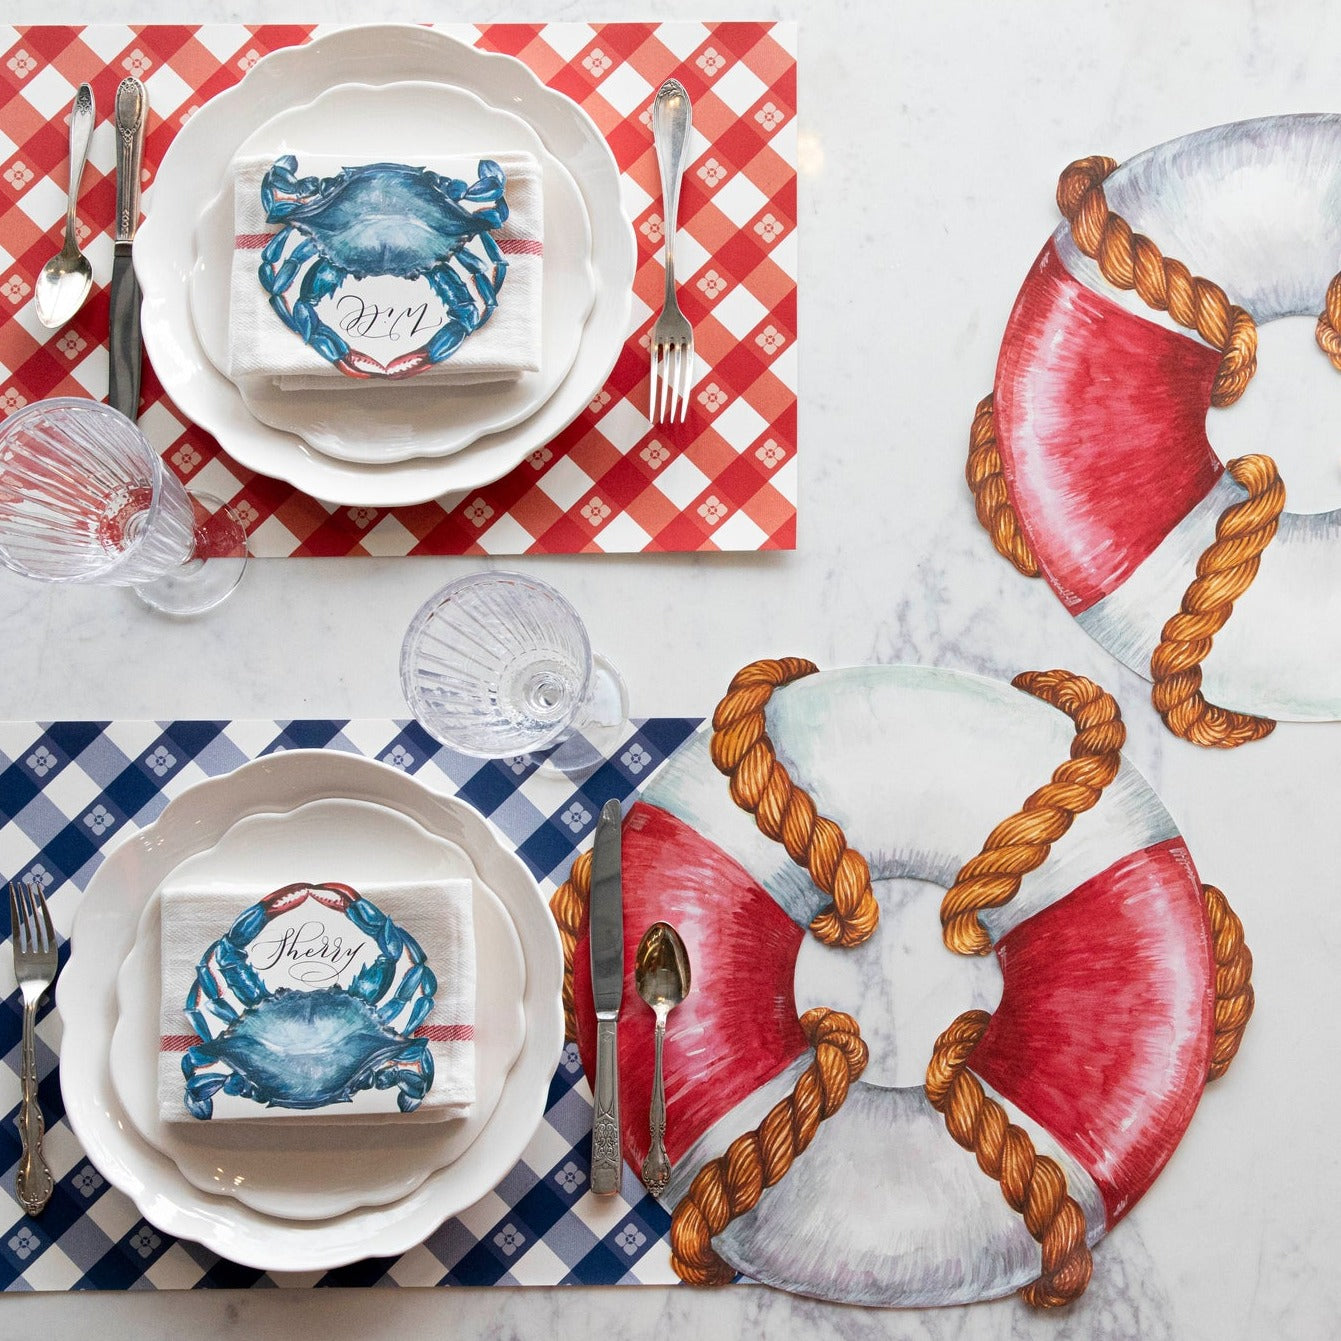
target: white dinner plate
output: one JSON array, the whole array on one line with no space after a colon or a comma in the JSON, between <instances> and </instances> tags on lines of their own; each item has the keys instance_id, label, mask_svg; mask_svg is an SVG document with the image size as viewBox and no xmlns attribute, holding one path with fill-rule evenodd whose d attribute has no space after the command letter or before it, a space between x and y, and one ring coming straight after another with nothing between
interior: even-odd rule
<instances>
[{"instance_id":1,"label":"white dinner plate","mask_svg":"<svg viewBox=\"0 0 1341 1341\"><path fill-rule=\"evenodd\" d=\"M143 292L142 325L145 347L168 394L187 417L212 433L239 463L333 503L370 506L407 505L478 487L502 476L558 433L588 405L615 364L629 330L636 248L613 155L593 122L574 101L544 86L519 60L477 49L426 27L391 25L337 30L303 46L283 49L260 60L238 85L208 102L183 125L165 154L147 198L148 215L135 240L135 266ZM209 362L192 327L188 289L197 220L201 207L218 193L238 145L279 111L308 103L325 90L342 83L384 84L421 80L463 88L523 118L579 184L590 222L596 295L573 367L558 389L532 416L453 455L377 465L337 461L290 434L261 423L248 411L236 387Z\"/></svg>"},{"instance_id":2,"label":"white dinner plate","mask_svg":"<svg viewBox=\"0 0 1341 1341\"><path fill-rule=\"evenodd\" d=\"M337 750L278 752L199 785L173 799L154 823L116 846L95 873L73 919L70 960L58 980L56 1000L63 1028L61 1084L67 1115L82 1149L107 1180L132 1199L141 1214L158 1227L244 1265L275 1271L323 1270L371 1256L397 1256L420 1242L444 1221L485 1196L515 1164L542 1119L553 1073L562 1049L562 957L557 930L534 879L484 819L465 803L436 793L397 769ZM527 1022L521 1054L506 1079L495 1114L462 1156L395 1202L309 1223L278 1219L192 1186L172 1161L144 1140L126 1114L110 1076L111 1038L116 1017L116 971L133 946L145 903L164 878L189 856L205 851L246 815L280 812L324 797L362 800L397 811L467 852L484 882L499 896L516 930L526 964L523 1011Z\"/></svg>"},{"instance_id":3,"label":"white dinner plate","mask_svg":"<svg viewBox=\"0 0 1341 1341\"><path fill-rule=\"evenodd\" d=\"M525 964L516 931L503 905L481 880L468 853L396 811L358 801L331 799L310 802L280 814L250 816L233 825L214 847L186 859L168 875L143 909L135 944L117 976L118 1018L111 1045L111 1072L116 1093L138 1132L201 1190L234 1197L254 1209L282 1219L316 1220L399 1199L466 1151L492 1115L525 1037ZM476 1010L477 1097L468 1118L446 1121L413 1113L371 1122L282 1120L194 1122L163 1122L158 1105L161 956L161 894L169 890L252 887L260 894L287 884L338 881L360 889L375 884L456 878L472 880L478 976Z\"/></svg>"},{"instance_id":4,"label":"white dinner plate","mask_svg":"<svg viewBox=\"0 0 1341 1341\"><path fill-rule=\"evenodd\" d=\"M529 416L554 393L572 366L595 295L586 207L574 180L521 118L488 105L465 90L423 82L382 85L343 85L271 119L240 146L235 157L279 156L284 153L343 154L352 159L524 151L534 156L542 168L544 209L541 368L514 381L457 386L415 378L383 386L373 382L299 390L279 388L273 379L255 378L237 383L247 409L263 423L299 435L312 447L339 460L374 464L449 454ZM229 357L229 313L234 231L234 192L231 177L205 209L196 230L196 258L191 277L190 305L195 332L210 362L227 376ZM506 301L506 279L499 300Z\"/></svg>"}]
</instances>

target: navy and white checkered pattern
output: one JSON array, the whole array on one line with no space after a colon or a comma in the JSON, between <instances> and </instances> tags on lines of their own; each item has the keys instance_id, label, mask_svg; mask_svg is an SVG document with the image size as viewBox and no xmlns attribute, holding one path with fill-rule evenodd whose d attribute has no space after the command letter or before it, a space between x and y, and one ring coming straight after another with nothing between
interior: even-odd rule
<instances>
[{"instance_id":1,"label":"navy and white checkered pattern","mask_svg":"<svg viewBox=\"0 0 1341 1341\"><path fill-rule=\"evenodd\" d=\"M520 1161L495 1191L400 1258L370 1260L335 1271L272 1276L222 1260L196 1245L160 1233L89 1164L65 1119L57 1068L58 1022L49 1000L39 1016L37 1050L47 1155L57 1182L52 1200L40 1219L25 1218L12 1194L20 1146L15 1124L19 1089L21 1009L7 938L0 950L0 991L6 996L0 1032L10 1102L0 1126L0 1282L6 1290L161 1289L241 1286L670 1283L668 1217L627 1168L620 1198L593 1198L588 1191L591 1099L574 1046L569 1044L551 1083L544 1120ZM612 759L577 787L538 770L531 758L481 762L441 748L414 723L373 720L4 723L0 725L0 871L44 884L60 938L62 964L74 909L109 844L155 819L169 799L207 777L222 774L266 753L295 748L328 748L363 754L423 776L428 786L454 792L489 817L518 851L547 893L565 877L575 850L589 840L603 802L628 797L697 727L694 720L663 717L635 723Z\"/></svg>"}]
</instances>

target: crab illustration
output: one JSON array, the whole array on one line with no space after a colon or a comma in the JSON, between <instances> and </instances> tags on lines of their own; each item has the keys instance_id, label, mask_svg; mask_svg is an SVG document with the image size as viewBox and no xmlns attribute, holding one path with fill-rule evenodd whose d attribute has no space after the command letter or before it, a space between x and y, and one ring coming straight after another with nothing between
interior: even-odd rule
<instances>
[{"instance_id":1,"label":"crab illustration","mask_svg":"<svg viewBox=\"0 0 1341 1341\"><path fill-rule=\"evenodd\" d=\"M437 982L418 943L369 901L347 886L292 884L274 892L242 912L224 936L212 944L201 959L184 1007L200 1038L182 1058L186 1108L195 1118L210 1119L218 1091L274 1107L309 1109L351 1100L360 1090L398 1088L397 1105L405 1113L417 1108L433 1082L434 1066L427 1039L411 1036L433 1008ZM347 986L268 989L247 950L272 920L301 906L308 899L344 915L356 930L373 939L379 954L354 975Z\"/></svg>"},{"instance_id":2,"label":"crab illustration","mask_svg":"<svg viewBox=\"0 0 1341 1341\"><path fill-rule=\"evenodd\" d=\"M388 162L343 168L335 177L296 177L297 157L288 154L278 159L262 178L261 197L268 222L284 225L263 249L258 276L278 317L320 355L348 376L402 378L445 360L494 312L508 266L490 233L508 219L505 173L496 161L480 160L473 184L410 165ZM347 282L379 276L411 280L423 277L442 304L445 320L423 346L384 365L350 343L318 315L317 305ZM297 296L290 305L285 296L302 273ZM470 248L476 242L483 256Z\"/></svg>"}]
</instances>

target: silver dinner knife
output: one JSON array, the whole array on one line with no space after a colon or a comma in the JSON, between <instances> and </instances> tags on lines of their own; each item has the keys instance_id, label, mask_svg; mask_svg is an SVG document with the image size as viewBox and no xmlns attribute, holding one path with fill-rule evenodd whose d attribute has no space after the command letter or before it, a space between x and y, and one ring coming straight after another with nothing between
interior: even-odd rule
<instances>
[{"instance_id":1,"label":"silver dinner knife","mask_svg":"<svg viewBox=\"0 0 1341 1341\"><path fill-rule=\"evenodd\" d=\"M133 76L125 78L118 87L115 100L114 125L116 136L116 234L110 297L109 334L109 404L133 421L138 418L142 360L140 317L141 297L132 262L132 244L138 224L140 203L140 179L148 99L142 82Z\"/></svg>"},{"instance_id":2,"label":"silver dinner knife","mask_svg":"<svg viewBox=\"0 0 1341 1341\"><path fill-rule=\"evenodd\" d=\"M622 1176L618 1064L618 1023L624 980L624 946L621 871L621 807L613 798L602 809L594 838L589 915L589 931L593 1001L597 1023L591 1174L591 1191L599 1195L618 1193Z\"/></svg>"}]
</instances>

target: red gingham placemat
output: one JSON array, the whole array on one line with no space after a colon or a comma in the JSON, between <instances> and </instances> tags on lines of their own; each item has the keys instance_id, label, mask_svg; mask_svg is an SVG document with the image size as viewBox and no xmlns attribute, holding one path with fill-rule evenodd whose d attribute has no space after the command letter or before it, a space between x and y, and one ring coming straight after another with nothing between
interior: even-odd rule
<instances>
[{"instance_id":1,"label":"red gingham placemat","mask_svg":"<svg viewBox=\"0 0 1341 1341\"><path fill-rule=\"evenodd\" d=\"M443 25L455 36L523 60L545 83L579 101L605 135L624 175L624 194L638 234L633 333L604 387L574 424L503 479L470 494L451 511L435 503L400 509L333 507L241 467L171 405L146 359L141 427L178 475L232 501L252 530L254 552L264 556L547 553L778 549L794 547L796 508L796 26L790 23ZM146 82L152 110L145 151L146 185L177 129L203 102L238 81L259 57L324 30L313 26L0 27L0 412L56 394L104 398L114 179L110 136L96 136L79 203L80 237L95 266L95 291L69 328L52 332L38 324L31 299L37 273L59 246L68 171L68 113L77 83L88 80L105 123L119 79L132 72ZM656 86L674 75L692 95L698 155L686 170L680 208L681 305L695 329L699 368L687 424L653 428L647 423L648 333L662 301L662 207L648 112Z\"/></svg>"}]
</instances>

